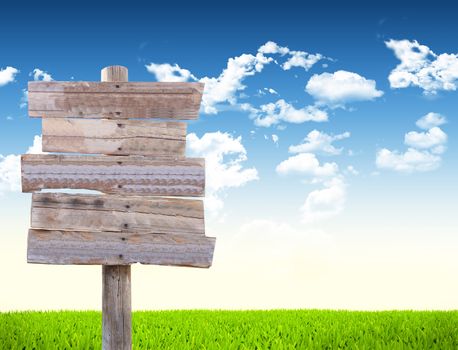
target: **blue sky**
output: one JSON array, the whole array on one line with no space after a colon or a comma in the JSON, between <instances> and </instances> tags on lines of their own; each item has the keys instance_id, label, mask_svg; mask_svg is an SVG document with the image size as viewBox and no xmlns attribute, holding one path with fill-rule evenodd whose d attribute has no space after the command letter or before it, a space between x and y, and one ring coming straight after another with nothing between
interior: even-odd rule
<instances>
[{"instance_id":1,"label":"blue sky","mask_svg":"<svg viewBox=\"0 0 458 350\"><path fill-rule=\"evenodd\" d=\"M49 297L49 289L43 288L43 298L29 299L15 295L15 290L30 288L26 277L39 273L52 279L65 278L70 270L85 280L78 267L29 266L25 264L26 234L29 217L30 195L20 193L17 183L17 155L27 151L41 131L41 120L28 118L24 95L28 80L39 79L99 81L101 68L115 63L129 68L129 81L181 80L207 82L200 119L188 125L188 155L207 157L207 235L218 237L214 268L205 272L141 266L141 282L160 280L175 285L177 279L197 278L202 283L188 299L174 304L166 288L162 305L151 305L146 294L138 294L136 308L215 307L329 307L371 309L402 308L457 308L458 283L453 281L458 268L456 226L457 127L458 47L453 44L453 34L457 32L456 5L439 0L431 4L412 2L329 2L325 4L285 1L278 3L251 2L159 4L132 2L128 5L79 2L65 6L59 3L4 5L0 31L1 38L0 65L0 203L6 230L1 236L4 253L16 262L11 290L0 292L0 308L98 308L97 274L91 269L94 286L80 301ZM243 295L237 287L252 282L252 290ZM346 291L331 293L347 280L350 286ZM202 290L213 296L202 300ZM250 261L250 248L257 252ZM271 285L286 286L279 291Z\"/></svg>"}]
</instances>

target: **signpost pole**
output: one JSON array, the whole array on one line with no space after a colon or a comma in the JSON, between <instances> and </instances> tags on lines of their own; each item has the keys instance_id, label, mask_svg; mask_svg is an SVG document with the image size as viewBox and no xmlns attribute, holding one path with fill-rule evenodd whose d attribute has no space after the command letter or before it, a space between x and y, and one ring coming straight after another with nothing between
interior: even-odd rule
<instances>
[{"instance_id":1,"label":"signpost pole","mask_svg":"<svg viewBox=\"0 0 458 350\"><path fill-rule=\"evenodd\" d=\"M131 300L131 265L102 265L102 272L102 350L132 350ZM109 66L101 70L101 81L106 82L124 82L128 81L128 71L126 67L118 66Z\"/></svg>"}]
</instances>

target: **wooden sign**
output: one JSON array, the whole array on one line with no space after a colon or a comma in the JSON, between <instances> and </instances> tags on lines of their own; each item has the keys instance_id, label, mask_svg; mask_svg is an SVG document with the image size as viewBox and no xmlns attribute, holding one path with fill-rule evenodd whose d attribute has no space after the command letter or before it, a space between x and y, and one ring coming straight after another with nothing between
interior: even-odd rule
<instances>
[{"instance_id":1,"label":"wooden sign","mask_svg":"<svg viewBox=\"0 0 458 350\"><path fill-rule=\"evenodd\" d=\"M29 116L34 117L53 117L57 118L68 117L95 118L154 118L187 120L188 119L197 119L204 87L203 83L166 83L132 82L52 82L34 81L28 83L28 94Z\"/></svg>"},{"instance_id":2,"label":"wooden sign","mask_svg":"<svg viewBox=\"0 0 458 350\"><path fill-rule=\"evenodd\" d=\"M84 153L93 154L162 156L184 157L185 153L186 133L186 123L180 122L156 122L136 120L81 119L71 118L42 118L42 147L45 152Z\"/></svg>"},{"instance_id":3,"label":"wooden sign","mask_svg":"<svg viewBox=\"0 0 458 350\"><path fill-rule=\"evenodd\" d=\"M103 265L103 349L131 349L130 263L199 267L210 267L216 239L205 236L204 209L201 199L169 197L203 197L205 192L205 159L185 158L186 134L186 123L143 120L152 118L171 119L197 119L204 85L200 83L171 83L127 82L127 69L118 65L102 69L102 82L29 82L29 116L42 117L43 151L78 154L26 154L21 157L22 192L32 192L31 228L28 234L27 259L29 263L54 264L88 264ZM97 190L100 194L35 192L45 189Z\"/></svg>"},{"instance_id":4,"label":"wooden sign","mask_svg":"<svg viewBox=\"0 0 458 350\"><path fill-rule=\"evenodd\" d=\"M178 234L156 234L125 232L115 232L105 231L101 232L75 231L63 231L30 229L28 239L28 262L52 264L117 265L127 265L135 263L198 267L207 267L211 265L214 240L200 235Z\"/></svg>"},{"instance_id":5,"label":"wooden sign","mask_svg":"<svg viewBox=\"0 0 458 350\"><path fill-rule=\"evenodd\" d=\"M29 192L44 189L64 189L62 188L96 190L106 193L141 195L178 196L204 196L205 179L204 175L205 169L204 159L186 158L175 158L127 156L90 156L43 154L27 154L21 156L22 186L22 192Z\"/></svg>"},{"instance_id":6,"label":"wooden sign","mask_svg":"<svg viewBox=\"0 0 458 350\"><path fill-rule=\"evenodd\" d=\"M32 198L31 223L32 228L59 230L108 231L149 233L154 234L166 234L171 233L204 235L204 213L203 202L199 200L172 198L101 195L56 193L33 193Z\"/></svg>"}]
</instances>

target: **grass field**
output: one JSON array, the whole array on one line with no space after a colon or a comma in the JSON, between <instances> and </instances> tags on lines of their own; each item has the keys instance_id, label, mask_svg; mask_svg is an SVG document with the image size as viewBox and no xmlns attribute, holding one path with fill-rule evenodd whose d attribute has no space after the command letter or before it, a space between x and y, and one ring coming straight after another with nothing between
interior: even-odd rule
<instances>
[{"instance_id":1,"label":"grass field","mask_svg":"<svg viewBox=\"0 0 458 350\"><path fill-rule=\"evenodd\" d=\"M458 311L448 312L417 312L409 311L363 312L307 310L242 311L195 311L133 312L133 349L336 349L458 349ZM101 349L101 312L69 312L32 312L0 313L0 349Z\"/></svg>"}]
</instances>

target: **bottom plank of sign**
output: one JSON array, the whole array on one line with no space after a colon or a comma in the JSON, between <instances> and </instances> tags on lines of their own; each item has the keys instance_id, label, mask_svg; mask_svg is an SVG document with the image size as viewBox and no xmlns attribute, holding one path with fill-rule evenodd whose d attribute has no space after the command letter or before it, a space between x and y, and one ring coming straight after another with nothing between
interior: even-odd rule
<instances>
[{"instance_id":1,"label":"bottom plank of sign","mask_svg":"<svg viewBox=\"0 0 458 350\"><path fill-rule=\"evenodd\" d=\"M56 264L109 265L126 265L136 263L175 266L206 267L211 266L215 242L215 238L189 234L160 234L117 232L52 231L47 230L29 229L27 259L29 263Z\"/></svg>"}]
</instances>

